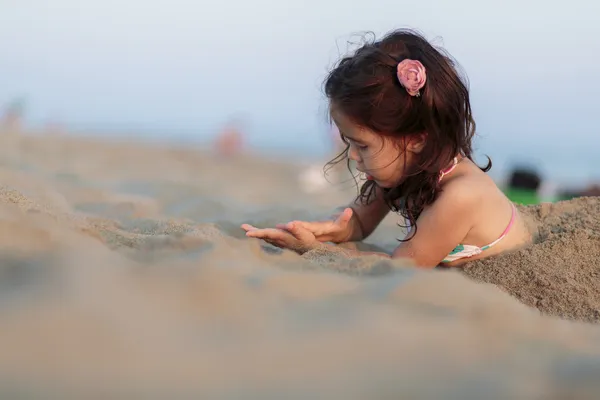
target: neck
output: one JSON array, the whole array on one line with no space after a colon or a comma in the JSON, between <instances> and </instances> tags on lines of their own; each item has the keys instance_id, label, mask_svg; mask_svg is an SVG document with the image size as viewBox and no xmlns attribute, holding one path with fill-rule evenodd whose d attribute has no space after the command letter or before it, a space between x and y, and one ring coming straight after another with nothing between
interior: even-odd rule
<instances>
[{"instance_id":1,"label":"neck","mask_svg":"<svg viewBox=\"0 0 600 400\"><path fill-rule=\"evenodd\" d=\"M462 159L462 157L458 156L455 156L448 167L440 172L439 182L440 181L443 179L444 175L445 176L449 174L455 169L458 164L459 158Z\"/></svg>"}]
</instances>

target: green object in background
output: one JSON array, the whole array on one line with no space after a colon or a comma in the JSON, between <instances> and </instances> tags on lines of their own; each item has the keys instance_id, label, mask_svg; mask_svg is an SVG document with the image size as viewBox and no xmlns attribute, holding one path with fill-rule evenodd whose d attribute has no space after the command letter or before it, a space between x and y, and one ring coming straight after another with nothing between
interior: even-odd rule
<instances>
[{"instance_id":1,"label":"green object in background","mask_svg":"<svg viewBox=\"0 0 600 400\"><path fill-rule=\"evenodd\" d=\"M525 189L511 188L507 188L503 190L505 194L512 202L519 204L525 205L540 204L541 200L535 190Z\"/></svg>"}]
</instances>

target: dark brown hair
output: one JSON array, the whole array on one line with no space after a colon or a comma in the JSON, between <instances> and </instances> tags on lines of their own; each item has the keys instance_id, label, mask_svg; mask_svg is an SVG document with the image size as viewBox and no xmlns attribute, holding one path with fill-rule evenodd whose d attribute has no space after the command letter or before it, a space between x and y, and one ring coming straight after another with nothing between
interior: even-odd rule
<instances>
[{"instance_id":1,"label":"dark brown hair","mask_svg":"<svg viewBox=\"0 0 600 400\"><path fill-rule=\"evenodd\" d=\"M331 103L356 124L382 135L394 138L399 138L426 132L425 146L418 156L414 170L396 187L384 190L385 201L392 211L398 212L407 219L410 227L414 227L413 236L416 231L416 221L424 208L435 200L440 191L439 174L459 154L472 160L472 142L475 132L475 124L471 110L467 80L457 72L457 63L444 50L436 48L417 32L410 30L395 30L379 40L370 39L351 55L342 58L328 75L324 83L325 93ZM397 64L406 58L420 61L426 69L427 79L419 97L409 95L399 82L397 76ZM376 183L368 179L362 186L356 201L368 202L372 199ZM348 145L343 152L326 165L331 166L345 159L348 163ZM488 164L482 170L486 172L491 168L491 161L488 157Z\"/></svg>"}]
</instances>

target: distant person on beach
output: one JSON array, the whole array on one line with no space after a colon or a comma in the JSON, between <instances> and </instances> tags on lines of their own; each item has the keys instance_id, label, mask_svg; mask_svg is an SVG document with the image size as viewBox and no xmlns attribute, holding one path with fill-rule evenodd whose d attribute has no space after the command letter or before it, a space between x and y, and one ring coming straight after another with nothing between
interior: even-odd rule
<instances>
[{"instance_id":1,"label":"distant person on beach","mask_svg":"<svg viewBox=\"0 0 600 400\"><path fill-rule=\"evenodd\" d=\"M507 186L504 190L504 192L510 200L516 203L527 205L540 203L539 191L542 183L542 178L533 168L517 167L512 170L510 176Z\"/></svg>"},{"instance_id":2,"label":"distant person on beach","mask_svg":"<svg viewBox=\"0 0 600 400\"><path fill-rule=\"evenodd\" d=\"M491 167L491 161L481 168L472 160L472 141L475 131L467 85L455 68L455 62L444 52L435 48L419 34L408 30L397 30L376 41L369 41L351 55L341 59L325 80L325 91L329 101L330 114L346 145L346 155L366 177L359 194L351 204L326 221L295 221L262 229L247 224L241 225L248 237L259 238L279 247L291 249L301 254L317 248L332 248L338 243L363 240L371 234L390 210L399 213L406 222L407 234L391 254L342 250L357 255L377 254L389 258L408 258L421 267L458 266L470 260L488 257L522 246L531 239L520 213L486 173Z\"/></svg>"},{"instance_id":3,"label":"distant person on beach","mask_svg":"<svg viewBox=\"0 0 600 400\"><path fill-rule=\"evenodd\" d=\"M17 99L8 104L2 116L0 116L0 127L5 130L16 132L20 131L22 127L24 107L24 99Z\"/></svg>"},{"instance_id":4,"label":"distant person on beach","mask_svg":"<svg viewBox=\"0 0 600 400\"><path fill-rule=\"evenodd\" d=\"M240 130L237 126L237 124L231 123L223 130L222 130L216 138L214 145L215 150L220 156L225 157L232 157L238 155L242 151L243 145L243 136Z\"/></svg>"}]
</instances>

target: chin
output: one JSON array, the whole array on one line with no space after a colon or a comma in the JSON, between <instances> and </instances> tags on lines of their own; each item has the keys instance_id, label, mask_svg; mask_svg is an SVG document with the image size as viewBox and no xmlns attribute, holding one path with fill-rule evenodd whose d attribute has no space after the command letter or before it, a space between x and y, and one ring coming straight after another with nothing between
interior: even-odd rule
<instances>
[{"instance_id":1,"label":"chin","mask_svg":"<svg viewBox=\"0 0 600 400\"><path fill-rule=\"evenodd\" d=\"M374 180L377 185L382 188L388 189L393 187L396 186L388 182L384 181L380 181Z\"/></svg>"},{"instance_id":2,"label":"chin","mask_svg":"<svg viewBox=\"0 0 600 400\"><path fill-rule=\"evenodd\" d=\"M399 186L402 182L404 180L396 181L383 181L375 180L376 184L382 188L389 189Z\"/></svg>"}]
</instances>

